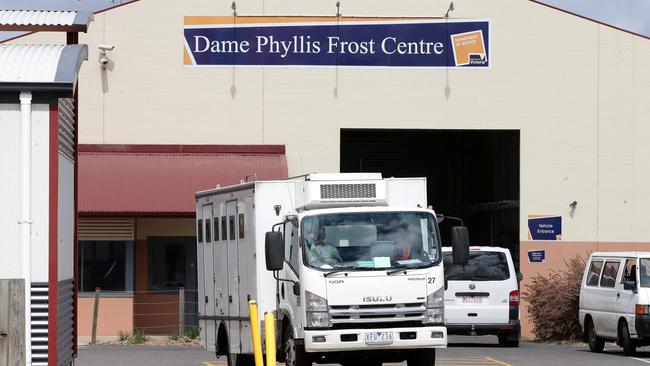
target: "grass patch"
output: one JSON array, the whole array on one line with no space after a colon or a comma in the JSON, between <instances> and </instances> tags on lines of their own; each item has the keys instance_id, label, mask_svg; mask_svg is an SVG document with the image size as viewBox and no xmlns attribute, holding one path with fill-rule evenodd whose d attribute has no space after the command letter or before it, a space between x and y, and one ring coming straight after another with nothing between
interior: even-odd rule
<instances>
[{"instance_id":1,"label":"grass patch","mask_svg":"<svg viewBox=\"0 0 650 366\"><path fill-rule=\"evenodd\" d=\"M187 329L186 333L186 337L191 340L193 340L199 338L200 334L199 328L191 327Z\"/></svg>"},{"instance_id":2,"label":"grass patch","mask_svg":"<svg viewBox=\"0 0 650 366\"><path fill-rule=\"evenodd\" d=\"M121 342L128 342L130 335L131 334L127 331L119 331L118 334L120 343Z\"/></svg>"},{"instance_id":3,"label":"grass patch","mask_svg":"<svg viewBox=\"0 0 650 366\"><path fill-rule=\"evenodd\" d=\"M172 341L179 341L181 337L180 336L178 332L179 331L174 330L169 334L167 336L168 339Z\"/></svg>"},{"instance_id":4,"label":"grass patch","mask_svg":"<svg viewBox=\"0 0 650 366\"><path fill-rule=\"evenodd\" d=\"M128 343L133 344L141 344L145 343L148 339L144 332L144 329L136 329L133 334L129 337L128 342Z\"/></svg>"}]
</instances>

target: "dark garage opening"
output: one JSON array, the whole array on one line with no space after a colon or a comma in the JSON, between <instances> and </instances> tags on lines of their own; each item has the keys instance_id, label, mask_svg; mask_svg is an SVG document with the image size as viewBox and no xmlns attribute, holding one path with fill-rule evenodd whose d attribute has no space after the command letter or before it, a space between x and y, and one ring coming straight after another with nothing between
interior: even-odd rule
<instances>
[{"instance_id":1,"label":"dark garage opening","mask_svg":"<svg viewBox=\"0 0 650 366\"><path fill-rule=\"evenodd\" d=\"M518 271L519 264L520 131L516 130L402 130L342 129L341 133L340 172L381 172L384 177L426 177L428 188L427 196L429 203L437 213L462 218L469 229L471 245L496 246L509 248ZM459 223L446 219L440 225L443 244L449 244L451 227Z\"/></svg>"}]
</instances>

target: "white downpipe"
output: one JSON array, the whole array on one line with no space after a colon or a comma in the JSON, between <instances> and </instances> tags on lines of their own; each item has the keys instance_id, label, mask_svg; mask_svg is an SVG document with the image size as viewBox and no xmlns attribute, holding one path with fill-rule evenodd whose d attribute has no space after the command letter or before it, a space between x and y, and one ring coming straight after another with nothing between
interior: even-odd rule
<instances>
[{"instance_id":1,"label":"white downpipe","mask_svg":"<svg viewBox=\"0 0 650 366\"><path fill-rule=\"evenodd\" d=\"M23 261L22 265L25 282L25 339L26 365L32 365L31 340L31 226L32 222L31 213L31 128L32 96L31 92L20 92L21 114L21 213L22 217L19 223L21 226L21 241L23 248Z\"/></svg>"}]
</instances>

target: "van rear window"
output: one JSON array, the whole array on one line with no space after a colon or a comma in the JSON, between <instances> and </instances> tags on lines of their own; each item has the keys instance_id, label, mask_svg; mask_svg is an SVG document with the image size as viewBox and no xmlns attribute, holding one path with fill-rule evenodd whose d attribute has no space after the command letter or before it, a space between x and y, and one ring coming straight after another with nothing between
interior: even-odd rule
<instances>
[{"instance_id":1,"label":"van rear window","mask_svg":"<svg viewBox=\"0 0 650 366\"><path fill-rule=\"evenodd\" d=\"M449 280L482 281L502 281L510 278L510 274L507 259L505 254L501 252L470 252L468 264L464 266L453 264L453 258L451 253L444 255L444 264L445 278Z\"/></svg>"},{"instance_id":2,"label":"van rear window","mask_svg":"<svg viewBox=\"0 0 650 366\"><path fill-rule=\"evenodd\" d=\"M639 276L640 274L640 283L641 287L650 287L650 259L640 259Z\"/></svg>"},{"instance_id":3,"label":"van rear window","mask_svg":"<svg viewBox=\"0 0 650 366\"><path fill-rule=\"evenodd\" d=\"M592 261L589 270L586 281L586 285L589 286L598 286L599 281L602 268L603 264L603 261Z\"/></svg>"}]
</instances>

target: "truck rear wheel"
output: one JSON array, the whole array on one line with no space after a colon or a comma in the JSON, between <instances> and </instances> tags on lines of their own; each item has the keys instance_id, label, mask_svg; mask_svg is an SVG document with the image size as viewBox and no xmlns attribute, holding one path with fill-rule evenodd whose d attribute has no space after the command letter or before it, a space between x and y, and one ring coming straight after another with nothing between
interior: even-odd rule
<instances>
[{"instance_id":1,"label":"truck rear wheel","mask_svg":"<svg viewBox=\"0 0 650 366\"><path fill-rule=\"evenodd\" d=\"M588 346L589 344L590 351L595 353L599 353L603 352L605 341L596 334L595 327L590 317L586 321L585 332L587 336Z\"/></svg>"},{"instance_id":2,"label":"truck rear wheel","mask_svg":"<svg viewBox=\"0 0 650 366\"><path fill-rule=\"evenodd\" d=\"M423 349L419 350L411 351L407 360L407 366L431 366L435 365L436 354L435 353L435 349Z\"/></svg>"},{"instance_id":3,"label":"truck rear wheel","mask_svg":"<svg viewBox=\"0 0 650 366\"><path fill-rule=\"evenodd\" d=\"M287 366L311 366L312 363L307 353L302 345L297 345L293 334L293 330L290 325L286 327L283 338L284 343L283 348L284 348L285 364Z\"/></svg>"},{"instance_id":4,"label":"truck rear wheel","mask_svg":"<svg viewBox=\"0 0 650 366\"><path fill-rule=\"evenodd\" d=\"M622 348L623 346L624 354L627 356L634 356L636 353L636 346L634 342L629 333L627 322L621 320L621 324L619 326L619 343Z\"/></svg>"}]
</instances>

